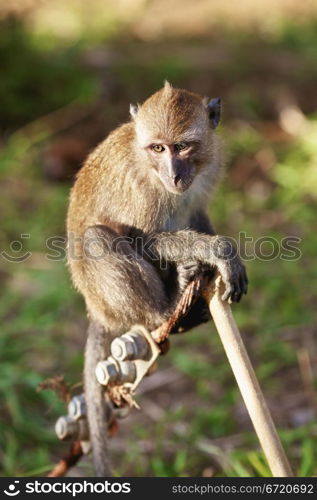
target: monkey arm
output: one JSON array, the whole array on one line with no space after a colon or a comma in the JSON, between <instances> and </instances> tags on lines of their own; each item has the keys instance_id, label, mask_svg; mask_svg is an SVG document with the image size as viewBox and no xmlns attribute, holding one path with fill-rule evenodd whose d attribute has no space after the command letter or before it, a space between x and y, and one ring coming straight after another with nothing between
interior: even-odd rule
<instances>
[{"instance_id":1,"label":"monkey arm","mask_svg":"<svg viewBox=\"0 0 317 500\"><path fill-rule=\"evenodd\" d=\"M173 233L165 232L153 234L148 239L146 243L147 252L150 252L153 260L166 261L171 261L178 265L183 265L189 262L196 261L210 266L217 269L221 275L226 288L222 298L225 300L239 302L243 293L247 293L247 284L248 282L245 269L238 256L236 248L230 239L219 235L209 235L190 230L182 230Z\"/></svg>"},{"instance_id":2,"label":"monkey arm","mask_svg":"<svg viewBox=\"0 0 317 500\"><path fill-rule=\"evenodd\" d=\"M185 290L186 286L198 276L198 275L205 274L211 278L213 276L213 272L208 264L207 265L197 260L189 261L185 263L178 263L177 267L178 281L181 294ZM207 235L214 235L216 234L209 217L203 209L200 209L193 212L190 217L189 222L189 229L194 231L200 233Z\"/></svg>"},{"instance_id":3,"label":"monkey arm","mask_svg":"<svg viewBox=\"0 0 317 500\"><path fill-rule=\"evenodd\" d=\"M216 233L210 220L210 219L206 213L203 209L199 209L192 213L189 222L189 229L193 230L199 233L203 233L209 235L215 235Z\"/></svg>"}]
</instances>

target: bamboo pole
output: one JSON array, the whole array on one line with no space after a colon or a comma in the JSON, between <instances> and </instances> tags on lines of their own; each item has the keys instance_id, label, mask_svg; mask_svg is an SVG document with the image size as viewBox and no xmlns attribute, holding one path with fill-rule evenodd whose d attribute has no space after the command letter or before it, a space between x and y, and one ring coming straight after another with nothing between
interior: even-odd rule
<instances>
[{"instance_id":1,"label":"bamboo pole","mask_svg":"<svg viewBox=\"0 0 317 500\"><path fill-rule=\"evenodd\" d=\"M235 321L229 304L221 299L222 291L221 293L222 284L220 276L204 291L203 295L209 305L210 311L238 385L257 435L271 470L273 477L292 477L293 474L265 400Z\"/></svg>"}]
</instances>

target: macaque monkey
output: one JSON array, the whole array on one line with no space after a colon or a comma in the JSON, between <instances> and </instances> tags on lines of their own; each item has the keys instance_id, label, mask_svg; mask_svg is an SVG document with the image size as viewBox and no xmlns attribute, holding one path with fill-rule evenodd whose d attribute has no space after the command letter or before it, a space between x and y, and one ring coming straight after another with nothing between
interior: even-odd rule
<instances>
[{"instance_id":1,"label":"macaque monkey","mask_svg":"<svg viewBox=\"0 0 317 500\"><path fill-rule=\"evenodd\" d=\"M94 464L97 476L110 475L107 458L106 418L103 402L103 389L94 377L96 364L107 357L111 340L125 332L134 324L142 324L151 332L169 317L186 286L200 272L211 274L217 269L221 274L225 287L223 300L238 302L247 289L247 279L245 269L229 239L215 234L206 212L206 206L221 171L221 147L215 131L220 119L220 98L208 100L188 91L173 88L167 81L164 87L146 100L142 105L130 105L131 120L113 131L89 156L79 173L71 194L67 221L68 241L68 261L74 285L84 295L90 321L85 354L84 380ZM203 300L199 299L179 327L187 329L209 319L210 315Z\"/></svg>"}]
</instances>

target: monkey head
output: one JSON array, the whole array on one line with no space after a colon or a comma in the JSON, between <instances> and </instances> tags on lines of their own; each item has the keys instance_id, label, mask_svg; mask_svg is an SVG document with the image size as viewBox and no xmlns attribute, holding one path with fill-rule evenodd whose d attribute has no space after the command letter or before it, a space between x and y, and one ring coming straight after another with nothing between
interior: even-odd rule
<instances>
[{"instance_id":1,"label":"monkey head","mask_svg":"<svg viewBox=\"0 0 317 500\"><path fill-rule=\"evenodd\" d=\"M221 99L217 98L210 101L186 90L176 89L166 82L164 88L154 94L140 106L131 105L130 112L135 124L136 140L136 147L146 155L149 161L145 162L160 179L162 186L171 193L178 194L184 193L191 186L195 177L205 165L213 159L213 142L214 130L218 124L220 119Z\"/></svg>"}]
</instances>

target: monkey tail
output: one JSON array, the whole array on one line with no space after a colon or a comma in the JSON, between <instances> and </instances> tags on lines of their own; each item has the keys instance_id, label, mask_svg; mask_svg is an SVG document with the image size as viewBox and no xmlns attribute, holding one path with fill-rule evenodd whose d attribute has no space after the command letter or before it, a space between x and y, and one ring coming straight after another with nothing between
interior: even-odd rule
<instances>
[{"instance_id":1,"label":"monkey tail","mask_svg":"<svg viewBox=\"0 0 317 500\"><path fill-rule=\"evenodd\" d=\"M104 399L103 388L98 382L95 375L95 370L97 363L107 357L107 344L106 331L102 326L95 322L91 322L88 329L88 335L86 343L85 356L84 376L85 396L87 407L87 413L95 473L97 477L108 477L112 475L110 466L108 450L107 421L106 407L104 403Z\"/></svg>"}]
</instances>

